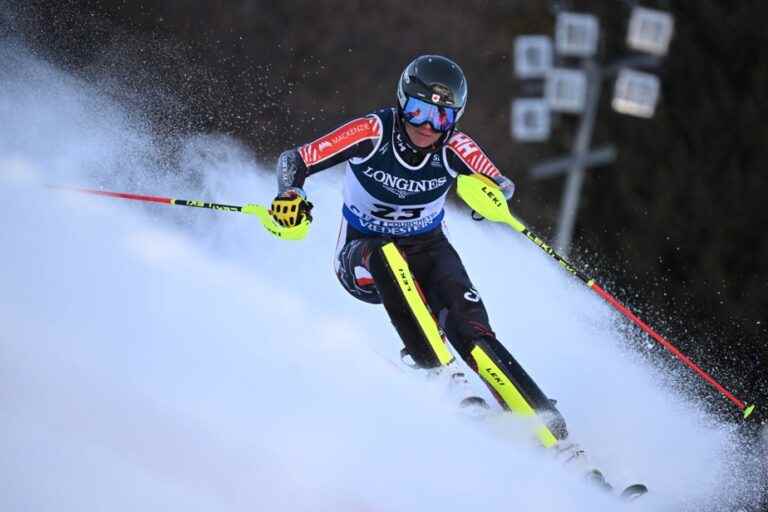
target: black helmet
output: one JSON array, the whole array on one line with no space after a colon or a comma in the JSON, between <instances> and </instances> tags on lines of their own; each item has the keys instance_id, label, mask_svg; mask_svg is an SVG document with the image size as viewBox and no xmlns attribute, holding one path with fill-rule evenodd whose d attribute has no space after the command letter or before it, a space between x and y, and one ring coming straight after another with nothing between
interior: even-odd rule
<instances>
[{"instance_id":1,"label":"black helmet","mask_svg":"<svg viewBox=\"0 0 768 512\"><path fill-rule=\"evenodd\" d=\"M398 105L403 108L408 96L415 97L437 105L458 109L457 119L462 115L466 104L468 92L466 79L462 70L456 63L445 57L438 55L424 55L418 57L407 66L400 77L397 89Z\"/></svg>"},{"instance_id":2,"label":"black helmet","mask_svg":"<svg viewBox=\"0 0 768 512\"><path fill-rule=\"evenodd\" d=\"M466 78L460 67L453 61L443 56L437 55L421 55L408 64L401 75L397 88L398 111L402 126L402 114L409 96L438 106L456 109L455 122L459 120L465 109L468 93ZM450 137L452 130L441 138L440 145Z\"/></svg>"}]
</instances>

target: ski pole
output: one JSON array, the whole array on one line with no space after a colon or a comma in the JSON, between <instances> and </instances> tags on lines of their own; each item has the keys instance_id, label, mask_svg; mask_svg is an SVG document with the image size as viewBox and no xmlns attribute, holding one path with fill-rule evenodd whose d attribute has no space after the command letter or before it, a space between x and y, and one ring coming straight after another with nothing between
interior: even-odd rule
<instances>
[{"instance_id":1,"label":"ski pole","mask_svg":"<svg viewBox=\"0 0 768 512\"><path fill-rule=\"evenodd\" d=\"M558 254L541 238L531 231L511 213L503 194L492 180L478 174L470 175L459 175L457 182L457 194L475 211L491 221L505 223L523 235L558 262L564 269L579 279L621 313L633 322L719 392L739 408L744 418L748 418L755 409L755 404L749 405L736 397L665 338L659 334L595 281L579 270Z\"/></svg>"},{"instance_id":2,"label":"ski pole","mask_svg":"<svg viewBox=\"0 0 768 512\"><path fill-rule=\"evenodd\" d=\"M111 191L96 189L56 186L49 185L48 188L73 192L131 200L208 209L221 211L236 212L257 216L265 229L277 237L288 240L302 240L306 235L309 228L309 222L305 217L297 226L284 227L275 222L266 207L256 204L247 204L242 206L208 202L197 200L189 200Z\"/></svg>"}]
</instances>

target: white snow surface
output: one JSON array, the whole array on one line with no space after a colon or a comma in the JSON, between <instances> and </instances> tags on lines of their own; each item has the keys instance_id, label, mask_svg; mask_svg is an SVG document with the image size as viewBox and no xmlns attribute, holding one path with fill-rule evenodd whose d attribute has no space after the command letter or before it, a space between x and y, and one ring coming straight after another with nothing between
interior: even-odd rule
<instances>
[{"instance_id":1,"label":"white snow surface","mask_svg":"<svg viewBox=\"0 0 768 512\"><path fill-rule=\"evenodd\" d=\"M48 189L45 184L80 186L233 204L268 203L276 190L273 172L234 140L218 135L187 136L172 143L155 135L142 112L127 111L105 87L76 78L6 41L0 55L0 205L0 509L7 511L254 511L468 511L488 507L532 511L592 511L618 508L614 499L590 487L536 446L512 419L492 428L459 415L441 385L397 364L400 343L382 308L355 301L338 284L331 268L341 208L340 172L334 169L309 178L306 188L315 204L315 222L307 239L298 243L276 240L245 215L87 196ZM488 309L497 335L548 394L555 397L574 437L616 486L645 481L653 492L630 508L637 510L699 510L727 505L734 495L749 496L750 466L731 462L740 447L733 429L699 412L698 406L669 390L665 377L627 350L615 312L528 241L503 226L472 222L465 210L448 208L449 233Z\"/></svg>"}]
</instances>

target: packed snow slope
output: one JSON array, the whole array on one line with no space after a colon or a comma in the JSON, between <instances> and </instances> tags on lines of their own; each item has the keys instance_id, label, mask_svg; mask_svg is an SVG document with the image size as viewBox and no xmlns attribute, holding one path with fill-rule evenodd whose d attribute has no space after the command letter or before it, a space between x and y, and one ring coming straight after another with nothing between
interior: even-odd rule
<instances>
[{"instance_id":1,"label":"packed snow slope","mask_svg":"<svg viewBox=\"0 0 768 512\"><path fill-rule=\"evenodd\" d=\"M219 135L159 137L140 111L129 111L115 99L119 84L85 82L28 53L21 45L5 41L0 50L0 371L0 509L7 511L351 511L464 511L503 507L529 511L596 511L620 506L611 498L588 486L535 445L515 420L487 426L460 416L440 382L398 365L399 342L382 309L351 299L337 283L331 269L341 204L340 171L333 170L311 177L306 188L315 204L315 221L306 240L294 243L273 239L255 220L244 215L86 196L44 188L46 184L80 186L227 203L268 202L275 192L274 174L236 141ZM669 379L634 356L619 332L617 315L525 239L500 226L470 221L466 210L448 209L449 232L486 304L499 337L548 394L556 398L573 434L616 486L644 481L653 491L635 510L729 510L732 503L749 503L755 496L753 466L733 457L742 449L733 430L698 412L698 406L669 390Z\"/></svg>"}]
</instances>

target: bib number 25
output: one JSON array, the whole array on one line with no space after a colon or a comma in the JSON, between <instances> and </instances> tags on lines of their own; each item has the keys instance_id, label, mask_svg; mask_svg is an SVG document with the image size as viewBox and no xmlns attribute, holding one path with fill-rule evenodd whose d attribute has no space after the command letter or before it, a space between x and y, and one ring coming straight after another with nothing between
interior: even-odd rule
<instances>
[{"instance_id":1,"label":"bib number 25","mask_svg":"<svg viewBox=\"0 0 768 512\"><path fill-rule=\"evenodd\" d=\"M421 215L424 209L423 207L419 208L398 208L376 203L373 206L378 209L371 211L371 215L377 218L385 220L411 220L418 219Z\"/></svg>"}]
</instances>

